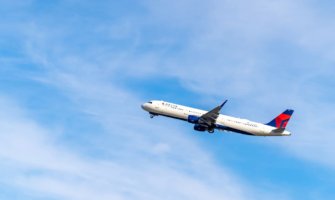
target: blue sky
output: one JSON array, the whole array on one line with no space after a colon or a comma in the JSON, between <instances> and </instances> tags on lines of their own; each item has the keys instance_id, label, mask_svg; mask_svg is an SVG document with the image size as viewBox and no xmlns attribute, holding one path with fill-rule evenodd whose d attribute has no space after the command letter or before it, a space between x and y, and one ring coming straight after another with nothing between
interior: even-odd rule
<instances>
[{"instance_id":1,"label":"blue sky","mask_svg":"<svg viewBox=\"0 0 335 200\"><path fill-rule=\"evenodd\" d=\"M240 199L333 199L335 192L334 124L335 76L335 26L334 1L307 1L293 0L273 1L257 0L253 1L181 0L176 2L147 0L141 1L37 1L30 0L13 2L0 1L0 151L0 199L54 200L129 199ZM253 137L228 133L218 133L211 135L193 131L192 124L160 117L152 119L139 106L150 99L161 99L204 109L211 109L226 99L230 99L221 113L266 123L286 108L296 109L294 115L288 126L293 136L277 138Z\"/></svg>"}]
</instances>

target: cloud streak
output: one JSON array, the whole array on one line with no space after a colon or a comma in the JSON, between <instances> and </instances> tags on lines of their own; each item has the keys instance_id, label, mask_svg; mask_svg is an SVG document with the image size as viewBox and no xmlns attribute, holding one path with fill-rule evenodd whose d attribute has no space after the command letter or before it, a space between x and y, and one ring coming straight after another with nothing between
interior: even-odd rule
<instances>
[{"instance_id":1,"label":"cloud streak","mask_svg":"<svg viewBox=\"0 0 335 200\"><path fill-rule=\"evenodd\" d=\"M166 65L170 75L178 78L185 87L199 93L218 96L229 96L236 99L250 99L240 105L243 115L252 115L256 119L264 118L263 114L258 114L260 105L265 110L282 110L284 105L294 108L296 112L290 126L293 131L293 136L286 144L273 140L291 153L303 158L334 168L335 162L332 155L334 151L330 144L334 137L332 133L334 116L330 111L334 108L332 101L334 94L330 87L334 85L332 78L334 74L333 65L333 56L329 56L334 50L334 41L332 36L335 31L333 27L334 14L320 12L323 8L310 2L292 1L266 1L261 0L252 2L238 1L208 1L205 6L200 2L192 4L191 8L180 6L179 10L191 10L187 12L179 12L179 18L186 19L199 11L195 9L200 7L202 16L198 23L194 24L194 20L186 24L174 18L164 18L164 25L194 31L183 48ZM172 12L173 6L158 3L150 8L154 16L158 15L163 8L167 12ZM190 1L185 0L184 4L189 5ZM249 104L258 105L253 108ZM325 155L321 157L317 155Z\"/></svg>"},{"instance_id":2,"label":"cloud streak","mask_svg":"<svg viewBox=\"0 0 335 200\"><path fill-rule=\"evenodd\" d=\"M241 199L240 186L222 170L213 165L211 159L196 146L181 137L178 143L161 135L158 140L145 143L149 148L143 148L142 143L132 143L132 138L126 135L122 141L114 135L124 133L114 129L109 129L110 139L118 143L123 142L126 147L118 150L112 142L104 145L105 151L120 151L116 154L120 156L128 156L128 158L112 158L112 152L105 159L100 159L79 154L67 147L60 145L59 138L50 138L50 131L42 128L32 120L27 119L20 108L1 98L1 108L4 112L10 107L12 112L5 112L7 116L1 116L1 145L0 154L1 160L7 164L3 168L11 169L9 173L10 179L3 177L2 183L10 186L20 188L24 191L33 191L33 196L52 197L66 199L90 199L94 198L105 199L155 199L162 196L166 199L187 198L201 199L209 197L215 199L220 197ZM171 149L167 152L156 151L157 146L163 143ZM229 184L231 187L217 188L217 182ZM179 160L186 160L180 163L173 160L181 153ZM179 152L180 145L184 145L184 153ZM129 146L128 139L132 145L137 145L132 148ZM136 124L132 124L133 128L138 128ZM129 129L127 134L130 132L137 133ZM190 151L198 154L193 156ZM14 113L12 108L17 108ZM191 175L187 173L196 173ZM159 132L164 135L163 131Z\"/></svg>"},{"instance_id":3,"label":"cloud streak","mask_svg":"<svg viewBox=\"0 0 335 200\"><path fill-rule=\"evenodd\" d=\"M259 110L281 111L283 105L289 104L297 110L290 125L295 134L288 140L267 140L299 158L310 160L333 168L335 163L331 141L333 137L331 133L332 128L333 115L327 111L334 107L324 93L332 93L331 87L323 87L332 75L331 64L332 40L328 40L333 22L314 10L311 4L298 1L258 1L251 3L239 1L222 1L194 2L184 0L176 4L166 1L147 1L139 6L141 10L122 17L109 15L66 18L71 12L64 10L64 15L52 12L51 17L43 18L32 17L29 10L30 4L25 4L21 14L26 17L24 22L16 20L10 21L3 33L16 32L12 37L22 49L15 59L2 59L11 73L18 73L37 85L50 87L65 96L70 102L58 102L64 114L70 110L86 119L75 119L77 124L95 123L94 127L83 134L65 126L61 134L28 114L32 111L5 98L1 98L0 107L5 111L0 115L1 133L0 155L11 178L5 177L3 183L24 191L32 197L74 199L183 199L264 199L280 194L285 199L290 199L281 188L274 188L275 193L255 189L224 166L218 164L217 159L201 144L173 122L156 120L152 123L148 122L139 106L145 100L135 94L134 89L124 86L125 82L136 80L147 82L156 76L177 78L184 89L214 98L232 97L239 103L237 113L252 116L254 120L269 117L268 113L260 114ZM308 56L322 59L322 69L316 73L314 59L303 60ZM92 11L89 4L84 3L79 6L86 11ZM22 70L18 62L30 65L29 70ZM316 119L314 114L321 112L323 117ZM74 11L79 16L84 13ZM305 69L310 72L299 73ZM291 49L297 50L291 55Z\"/></svg>"}]
</instances>

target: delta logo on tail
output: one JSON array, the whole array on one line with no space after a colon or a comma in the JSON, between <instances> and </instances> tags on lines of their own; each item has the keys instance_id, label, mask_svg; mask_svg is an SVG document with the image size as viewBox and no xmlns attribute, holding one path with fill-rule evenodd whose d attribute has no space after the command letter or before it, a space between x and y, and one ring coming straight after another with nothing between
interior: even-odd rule
<instances>
[{"instance_id":1,"label":"delta logo on tail","mask_svg":"<svg viewBox=\"0 0 335 200\"><path fill-rule=\"evenodd\" d=\"M294 111L295 110L289 109L286 110L271 121L272 122L267 123L267 125L275 127L279 129L285 129L287 124L291 117Z\"/></svg>"}]
</instances>

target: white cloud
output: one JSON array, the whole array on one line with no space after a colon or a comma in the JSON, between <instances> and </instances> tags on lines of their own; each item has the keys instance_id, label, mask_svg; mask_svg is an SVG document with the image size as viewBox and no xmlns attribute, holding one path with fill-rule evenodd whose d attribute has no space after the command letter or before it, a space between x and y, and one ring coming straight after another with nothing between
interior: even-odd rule
<instances>
[{"instance_id":1,"label":"white cloud","mask_svg":"<svg viewBox=\"0 0 335 200\"><path fill-rule=\"evenodd\" d=\"M68 199L156 199L163 196L167 199L243 199L251 193L240 180L223 167L215 165L215 160L193 140L177 128L165 129L167 122L148 125L148 120L144 119L139 107L141 100L116 84L119 79L151 77L159 75L177 77L189 89L202 94L252 98L268 107L279 107L279 102L292 101L292 106L297 108L292 128L296 132L307 132L290 138L292 142L283 147L301 157L333 166L335 162L331 156L333 152L329 138L334 138L330 135L331 125L324 126L324 119L332 119L331 115L323 115L315 124L310 123L314 118L310 113L326 112L331 106L327 103L313 108L315 101L303 103L307 97L296 91L304 89L306 74L296 78L295 82L286 82L283 87L288 90L282 93L283 79L289 76L276 77L276 70L269 69L262 59L269 41L280 39L291 42L296 47L310 50L317 46L322 55L328 45L325 38L331 30L325 29L326 25L318 25L319 19L305 3L286 1L258 1L250 3L239 1L215 1L193 4L189 1L183 1L175 5L167 1L160 3L148 1L148 22L142 24L135 20L126 21L124 26L107 29L99 29L96 38L106 33L112 38L120 38L123 34L126 38L137 37L130 46L119 51L110 50L106 44L90 42L85 43L88 47L84 48L68 45L67 32L75 31L79 28L68 26L57 26L60 30L54 32L47 29L52 25L39 22L17 24L24 40L27 59L47 72L35 78L45 84L51 84L67 95L83 113L93 114L91 119L99 122L104 131L100 140L92 136L91 146L85 147L89 151L96 151L105 153L103 159L82 155L69 147L60 145L62 138L51 138L52 131L25 116L19 107L11 117L1 115L4 131L12 134L2 135L1 158L7 161L11 167L21 165L13 171L14 180L5 180L6 184L11 184L46 196L54 195ZM146 38L142 32L148 28L163 26L174 32L190 32L185 41L171 53L167 51L138 51ZM179 43L174 34L149 38L167 45ZM255 113L255 108L248 108L245 104L241 108L250 113ZM37 175L27 175L26 172L35 170L44 172ZM2 102L0 107L15 107L6 102ZM254 197L261 198L268 194L260 193ZM309 42L318 35L322 39ZM310 31L321 27L320 33ZM323 137L319 137L315 132L322 132ZM324 158L317 156L323 150ZM307 75L314 77L314 71ZM321 130L314 127L326 127ZM308 131L305 124L310 124ZM171 19L170 13L175 13ZM292 69L284 68L287 72ZM135 24L136 29L131 28Z\"/></svg>"},{"instance_id":2,"label":"white cloud","mask_svg":"<svg viewBox=\"0 0 335 200\"><path fill-rule=\"evenodd\" d=\"M102 147L107 151L117 151L114 155L119 155L121 158L114 158L111 153L107 158L102 159L81 155L62 144L61 138L51 138L52 132L40 126L32 120L16 105L1 97L0 108L6 115L1 115L1 136L0 159L7 164L2 166L3 170L11 174L2 174L2 183L29 192L32 196L56 197L67 199L90 199L94 198L101 199L155 199L159 198L170 199L179 199L183 198L202 199L206 198L217 199L243 199L243 186L236 182L233 177L223 170L218 168L204 151L175 130L168 134L155 126L147 128L154 129L161 134L156 138L152 138L153 132L138 132L141 128L134 124L128 124L127 132L122 132L116 127L108 129L110 136L105 138L117 141L104 144L99 143L94 145L108 145ZM143 140L135 144L130 133L146 135L134 138ZM127 134L122 140L117 138L117 134ZM122 143L123 149L119 149L114 143ZM221 184L230 186L221 188ZM179 140L172 140L172 135ZM122 123L127 126L127 121ZM116 122L122 127L119 121ZM128 158L121 157L128 156Z\"/></svg>"},{"instance_id":3,"label":"white cloud","mask_svg":"<svg viewBox=\"0 0 335 200\"><path fill-rule=\"evenodd\" d=\"M329 64L334 59L330 56L334 50L334 41L332 35L335 31L333 24L332 16L323 15L316 10L312 2L292 1L265 1L261 0L249 2L241 1L216 1L196 2L185 0L177 9L185 12L176 12L173 18L167 18L160 21L160 12L174 13L175 9L166 2L160 3L154 3L155 6L149 6L153 16L153 23L175 28L179 31L193 32L185 37L185 41L183 48L177 50L172 58L167 58L164 66L167 70L166 74L177 77L189 88L197 92L216 96L219 90L237 97L250 96L256 93L255 89L260 92L271 92L271 88L280 88L280 84L286 81L292 84L310 74L310 70L312 74L317 70L323 69L327 74L333 70ZM309 62L289 63L279 66L275 62L282 63L279 59L278 61L268 58L281 59L272 54L280 52L281 45L289 45L298 56L313 56L317 59L325 59L321 64L315 61L316 66ZM201 12L202 17L196 17L187 24L182 20L194 15ZM301 73L291 81L293 77L290 72L295 73L298 69ZM301 57L296 59L310 60L307 58ZM282 60L293 59L286 56Z\"/></svg>"},{"instance_id":4,"label":"white cloud","mask_svg":"<svg viewBox=\"0 0 335 200\"><path fill-rule=\"evenodd\" d=\"M288 128L294 133L285 143L277 138L272 140L285 149L299 157L335 168L334 150L331 143L335 138L332 133L334 129L333 100L335 95L332 89L334 72L333 68L335 44L334 37L334 15L323 11L327 10L309 1L228 1L210 1L193 3L186 0L182 3L189 6L177 8L188 12L177 12L172 19L167 18L153 23L165 22L164 25L187 30L192 32L183 47L166 65L169 70L168 74L179 78L187 88L205 95L225 96L236 97L245 101L239 109L248 115L252 115L254 120L264 117L266 110L279 111L286 105L297 110ZM155 17L163 10L167 13L172 13L175 8L168 6L166 2L150 7ZM195 15L194 13L202 13L201 19L196 18L188 23L182 20ZM289 47L281 50L282 45ZM276 53L286 56L281 58ZM290 53L283 53L283 51L290 51ZM250 106L250 103L258 105ZM283 65L283 60L287 60Z\"/></svg>"}]
</instances>

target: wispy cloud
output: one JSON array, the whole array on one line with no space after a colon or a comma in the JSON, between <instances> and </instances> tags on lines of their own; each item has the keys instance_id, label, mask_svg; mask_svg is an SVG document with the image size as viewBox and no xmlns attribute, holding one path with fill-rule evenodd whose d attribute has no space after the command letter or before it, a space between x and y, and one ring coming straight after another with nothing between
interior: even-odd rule
<instances>
[{"instance_id":1,"label":"wispy cloud","mask_svg":"<svg viewBox=\"0 0 335 200\"><path fill-rule=\"evenodd\" d=\"M324 93L333 94L331 88L325 88L326 81L331 79L332 71L331 64L332 40L330 36L332 20L316 11L311 4L298 1L255 1L251 3L239 1L191 1L185 0L175 4L168 1L147 1L136 6L142 11L115 18L110 10L104 14L94 17L78 17L84 13L62 10L42 19L30 15L31 4L24 5L21 13L26 19L7 22L2 34L13 32L18 33L10 37L21 47L20 54L13 59L0 59L14 73L22 71L17 63L31 65L29 75L23 75L43 86L50 86L71 100L71 104L62 107L73 107L74 111L85 116L87 120L97 125L85 135L65 127L61 134L29 115L32 111L9 99L1 98L0 107L3 111L0 115L1 133L0 157L7 164L2 167L11 175L2 175L4 184L16 187L34 197L73 199L181 199L266 199L281 194L283 199L288 198L283 189L275 188L274 193L250 186L247 181L217 162L205 148L172 122L156 120L151 124L139 107L144 100L136 96L132 88L126 87L121 83L134 80L148 81L156 76L177 78L185 89L205 95L222 98L228 96L240 100L240 107L236 111L260 119L270 116L259 113L259 107L275 112L288 104L297 110L290 125L294 136L279 141L271 139L290 154L332 167L335 163L331 141L333 137L331 133L333 117L329 110L333 108L332 103ZM318 58L322 59L322 70L316 72L314 67ZM84 3L79 6L91 12L91 6ZM74 135L80 142L66 140ZM317 58L309 58L304 62L305 55ZM301 73L305 68L311 72ZM314 119L317 112L321 117Z\"/></svg>"},{"instance_id":2,"label":"wispy cloud","mask_svg":"<svg viewBox=\"0 0 335 200\"><path fill-rule=\"evenodd\" d=\"M51 137L52 131L42 127L32 120L28 118L20 108L1 97L1 108L6 114L1 115L1 147L0 152L1 160L6 164L1 168L7 168L10 174L1 175L3 184L20 188L24 191L34 191L36 196L55 197L67 199L90 199L94 198L105 199L155 199L159 197L166 197L166 199L187 198L200 199L207 198L216 199L229 198L241 199L243 195L239 193L243 187L222 169L217 168L210 157L191 141L184 137L176 130L168 133L178 133L178 140L173 140L171 135L155 126L144 129L156 129L160 134L156 139L150 135L142 136L150 131L138 131L143 129L136 124L123 121L124 126L130 127L127 131L117 126L107 127L107 134L103 137L111 142L92 144L98 146L86 147L88 151L102 145L103 150L107 153L107 157L101 159L78 154L68 146L61 145L61 137ZM130 133L143 135L139 137L131 137ZM221 188L219 182L230 186ZM99 118L105 119L107 117L99 114ZM121 121L114 121L122 127ZM124 135L122 140L116 135ZM139 142L131 141L135 138ZM119 146L115 143L124 143Z\"/></svg>"},{"instance_id":3,"label":"wispy cloud","mask_svg":"<svg viewBox=\"0 0 335 200\"><path fill-rule=\"evenodd\" d=\"M62 144L67 132L57 137L50 137L54 132L47 127L42 128L38 123L28 117L23 109L5 99L1 103L2 110L8 115L3 115L1 120L3 124L1 132L6 133L2 135L1 157L9 163L7 168L14 168L11 172L11 179L5 179L3 183L13 187L17 187L33 196L51 197L69 199L90 199L94 198L105 199L156 199L162 196L166 199L179 199L183 198L202 199L206 198L217 199L227 198L242 199L249 191L226 170L217 166L210 156L197 144L176 128L166 129L158 124L149 125L140 109L141 100L122 89L114 86L113 82L103 73L105 69L93 68L91 64L84 61L77 57L60 61L54 60L33 47L28 45L28 54L34 63L41 66L44 72L34 79L42 84L46 84L56 87L71 99L78 110L91 115L91 120L98 122L104 131L98 134L103 139L96 139L97 135L94 131L83 144L88 146L81 148L88 152L98 152L101 157L82 155L69 146ZM81 67L79 72L75 67L79 62ZM48 42L48 40L38 40L38 42ZM6 112L6 108L12 110ZM227 185L221 188L221 184Z\"/></svg>"},{"instance_id":4,"label":"wispy cloud","mask_svg":"<svg viewBox=\"0 0 335 200\"><path fill-rule=\"evenodd\" d=\"M292 1L266 1L260 0L251 2L239 1L208 1L204 3L198 2L191 5L178 8L188 12L178 12L180 18L185 19L198 13L197 9L201 8L201 18L197 20L183 21L179 23L178 19L166 17L160 22L164 22L164 26L170 26L183 31L187 29L193 32L183 47L166 65L171 76L176 76L183 82L185 87L202 94L243 98L241 105L244 115L257 115L261 118L267 117L263 114L259 114L259 110L276 110L283 109L287 106L294 108L296 112L290 125L294 135L286 144L282 144L284 148L303 158L327 165L333 168L335 164L332 154L334 153L331 142L334 138L332 133L334 117L331 111L334 107L332 99L335 94L331 88L335 85L332 80L334 75L333 64L334 39L331 35L335 33L333 23L335 16L329 12L320 12L326 9L321 5L316 5L312 2ZM155 17L163 10L172 12L175 8L164 3L157 3L150 7ZM190 1L183 1L183 5L190 5ZM249 104L258 104L255 108ZM158 16L155 20L161 20ZM261 105L264 109L258 109Z\"/></svg>"},{"instance_id":5,"label":"wispy cloud","mask_svg":"<svg viewBox=\"0 0 335 200\"><path fill-rule=\"evenodd\" d=\"M64 145L62 141L66 138L67 132L53 138L53 131L47 127L41 128L38 123L22 114L26 112L19 108L17 112L12 112L14 117L6 118L13 123L5 132L11 133L11 138L4 138L4 143L17 145L4 145L2 151L2 157L10 161L11 166L16 166L19 162L22 167L12 172L15 179L5 181L6 184L21 188L25 191L34 191L33 196L56 197L67 199L90 199L94 198L105 199L156 199L161 196L167 199L180 199L184 198L201 199L245 199L247 195L261 198L268 193L257 194L247 187L245 183L227 169L217 165L211 156L194 140L183 133L171 124L167 130L159 121L152 125L143 117L144 113L140 109L140 105L143 101L124 88L118 86L116 82L119 75L114 73L116 68L123 68L111 62L98 59L90 60L81 55L73 54L59 59L65 50L61 49L56 45L57 52L50 53L46 51L53 51L53 34L35 27L27 32L25 45L26 55L34 65L39 66L39 73L33 77L34 81L55 87L71 99L76 110L90 116L90 120L97 122L101 132L94 131L84 139L81 149L89 155L83 155L73 147ZM41 33L42 38L33 34L34 29ZM18 150L23 147L27 147L24 153ZM13 107L4 102L2 107ZM14 138L21 138L22 142L17 142ZM35 160L25 155L34 155ZM25 126L26 122L34 126ZM96 153L100 156L89 156ZM18 130L10 129L17 126Z\"/></svg>"}]
</instances>

